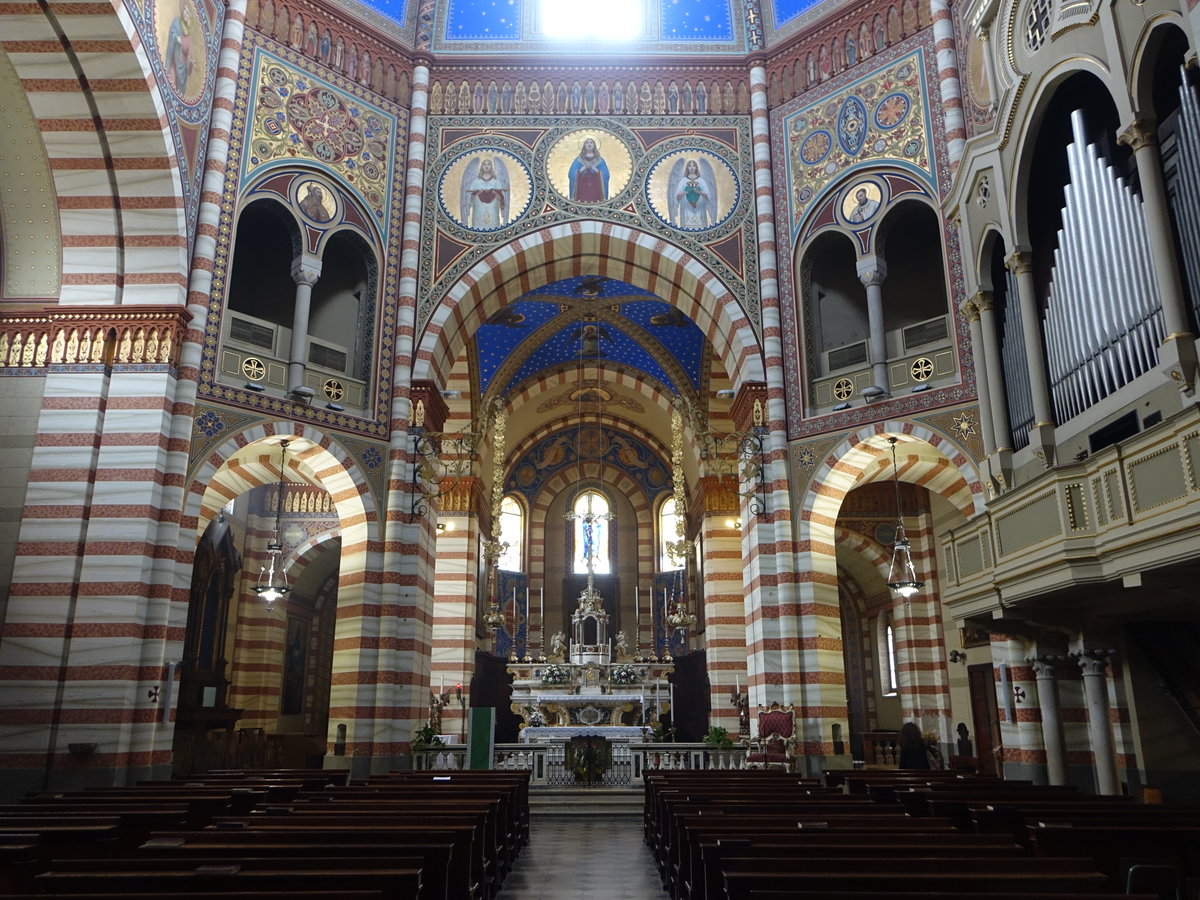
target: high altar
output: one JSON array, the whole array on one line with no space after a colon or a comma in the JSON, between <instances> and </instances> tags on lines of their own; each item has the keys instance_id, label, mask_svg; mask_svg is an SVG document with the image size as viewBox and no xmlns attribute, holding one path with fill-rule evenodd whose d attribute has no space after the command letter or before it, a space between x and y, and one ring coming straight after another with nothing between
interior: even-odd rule
<instances>
[{"instance_id":1,"label":"high altar","mask_svg":"<svg viewBox=\"0 0 1200 900\"><path fill-rule=\"evenodd\" d=\"M663 712L670 708L670 689L666 678L674 668L672 660L628 655L623 633L618 634L615 645L608 635L608 616L590 575L572 618L572 639L567 642L560 632L552 643L550 658L517 660L510 658L508 669L513 676L512 709L522 720L522 742L559 743L583 736L602 737L612 742L640 742L645 740Z\"/></svg>"}]
</instances>

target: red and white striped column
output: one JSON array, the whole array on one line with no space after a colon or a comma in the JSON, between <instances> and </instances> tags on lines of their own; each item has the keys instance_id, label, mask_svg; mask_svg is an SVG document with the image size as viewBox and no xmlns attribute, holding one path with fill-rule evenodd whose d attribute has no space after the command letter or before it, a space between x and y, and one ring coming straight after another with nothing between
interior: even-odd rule
<instances>
[{"instance_id":1,"label":"red and white striped column","mask_svg":"<svg viewBox=\"0 0 1200 900\"><path fill-rule=\"evenodd\" d=\"M942 107L947 150L951 171L958 170L967 137L962 102L961 88L952 14L949 0L929 0L937 66L937 74Z\"/></svg>"}]
</instances>

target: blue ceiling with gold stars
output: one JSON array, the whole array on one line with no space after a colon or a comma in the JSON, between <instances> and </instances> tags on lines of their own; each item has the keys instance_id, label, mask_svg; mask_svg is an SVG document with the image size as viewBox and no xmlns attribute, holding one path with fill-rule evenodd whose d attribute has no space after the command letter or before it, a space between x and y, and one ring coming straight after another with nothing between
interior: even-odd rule
<instances>
[{"instance_id":1,"label":"blue ceiling with gold stars","mask_svg":"<svg viewBox=\"0 0 1200 900\"><path fill-rule=\"evenodd\" d=\"M536 0L449 0L445 8L443 38L448 41L514 41L537 36L537 19ZM647 29L644 40L669 42L676 41L693 42L702 41L727 42L734 39L734 0L655 0L648 4ZM604 15L603 6L596 6L591 14Z\"/></svg>"},{"instance_id":2,"label":"blue ceiling with gold stars","mask_svg":"<svg viewBox=\"0 0 1200 900\"><path fill-rule=\"evenodd\" d=\"M660 384L667 392L690 394L700 390L705 356L705 336L697 325L664 300L633 285L594 276L583 276L559 281L531 291L493 315L475 334L476 370L480 395L497 390L501 395L549 370L555 372L585 363L610 362L635 371Z\"/></svg>"}]
</instances>

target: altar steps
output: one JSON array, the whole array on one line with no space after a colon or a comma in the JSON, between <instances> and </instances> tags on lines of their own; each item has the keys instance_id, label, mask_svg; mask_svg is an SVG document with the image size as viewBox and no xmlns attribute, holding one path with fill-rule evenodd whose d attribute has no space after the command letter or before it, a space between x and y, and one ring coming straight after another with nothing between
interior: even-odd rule
<instances>
[{"instance_id":1,"label":"altar steps","mask_svg":"<svg viewBox=\"0 0 1200 900\"><path fill-rule=\"evenodd\" d=\"M581 788L572 789L554 788L530 788L530 817L545 817L642 816L644 807L644 794L641 789L621 788Z\"/></svg>"}]
</instances>

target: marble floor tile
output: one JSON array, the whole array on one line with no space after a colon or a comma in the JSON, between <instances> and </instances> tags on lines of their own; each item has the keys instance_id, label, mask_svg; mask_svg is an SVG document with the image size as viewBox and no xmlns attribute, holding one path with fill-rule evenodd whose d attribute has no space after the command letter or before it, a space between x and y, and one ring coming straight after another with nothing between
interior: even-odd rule
<instances>
[{"instance_id":1,"label":"marble floor tile","mask_svg":"<svg viewBox=\"0 0 1200 900\"><path fill-rule=\"evenodd\" d=\"M514 870L497 896L497 900L657 900L665 896L649 850L644 843L641 816L617 815L597 817L536 815L531 818L530 843L523 850Z\"/></svg>"}]
</instances>

